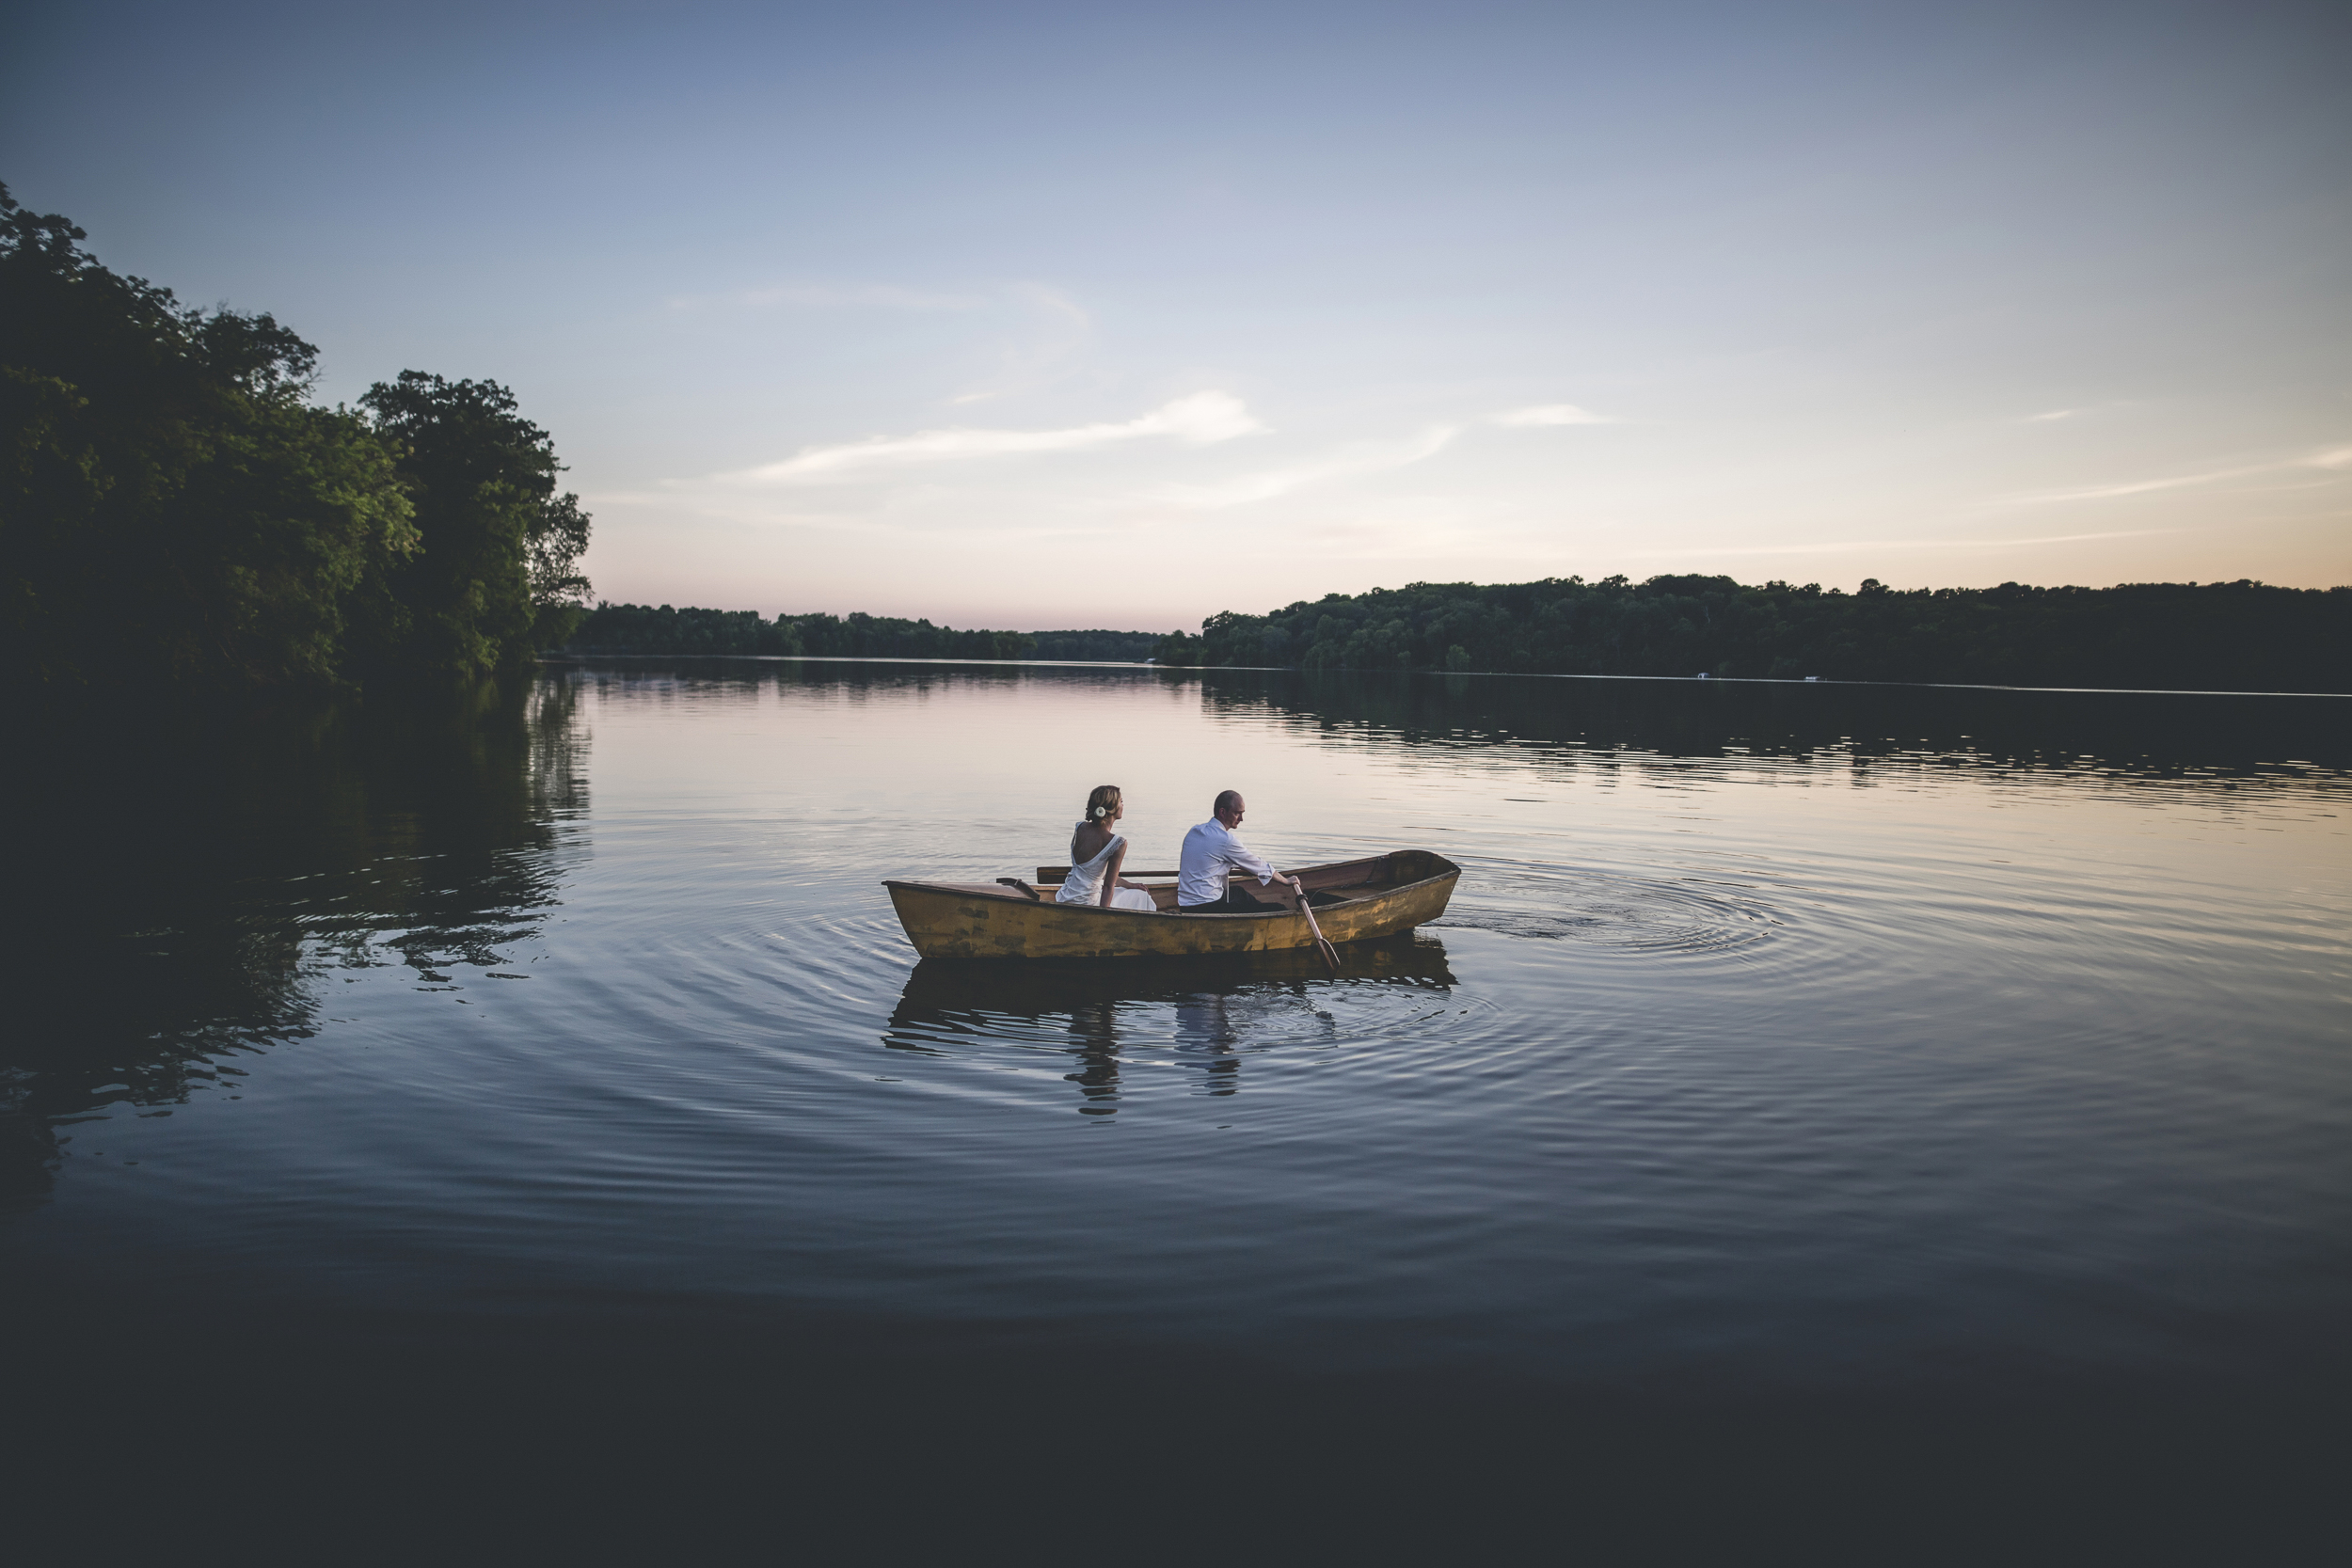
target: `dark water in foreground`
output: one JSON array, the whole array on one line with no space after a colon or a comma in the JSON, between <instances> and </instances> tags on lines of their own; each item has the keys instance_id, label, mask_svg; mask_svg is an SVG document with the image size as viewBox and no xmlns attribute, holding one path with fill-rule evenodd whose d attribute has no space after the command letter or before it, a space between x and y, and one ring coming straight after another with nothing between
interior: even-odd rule
<instances>
[{"instance_id":1,"label":"dark water in foreground","mask_svg":"<svg viewBox=\"0 0 2352 1568\"><path fill-rule=\"evenodd\" d=\"M1857 1401L1889 1411L2008 1410L2028 1423L2104 1402L2217 1402L2260 1425L2344 1387L2352 1277L2352 760L2343 701L870 664L613 662L459 706L87 726L40 747L11 784L20 838L0 1152L0 1262L24 1346L78 1329L166 1361L290 1341L358 1358L576 1346L607 1389L680 1345L797 1354L794 1368L993 1365L1101 1412L1164 1378L1222 1390L1246 1429L1250 1390L1422 1388L1522 1411ZM1123 784L1136 859L1159 866L1219 786L1247 791L1251 842L1286 863L1422 846L1467 873L1443 923L1350 957L1337 980L1310 962L1008 970L915 963L878 884L887 875L990 878L1057 860L1088 786Z\"/></svg>"}]
</instances>

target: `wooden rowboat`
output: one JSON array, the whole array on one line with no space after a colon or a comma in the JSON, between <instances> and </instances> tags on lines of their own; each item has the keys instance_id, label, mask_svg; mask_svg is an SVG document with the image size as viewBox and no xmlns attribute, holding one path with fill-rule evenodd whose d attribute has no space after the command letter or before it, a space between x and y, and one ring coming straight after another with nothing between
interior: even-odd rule
<instances>
[{"instance_id":1,"label":"wooden rowboat","mask_svg":"<svg viewBox=\"0 0 2352 1568\"><path fill-rule=\"evenodd\" d=\"M1232 913L1178 912L1173 880L1149 887L1158 910L1151 912L1054 902L1067 866L1041 866L1034 885L1009 877L992 884L895 879L884 881L910 941L924 958L1074 958L1269 952L1309 946L1314 942L1308 919L1294 909ZM1461 872L1454 863L1423 850L1398 850L1381 856L1296 870L1325 935L1335 943L1391 936L1441 916ZM1174 872L1136 872L1124 879L1173 879ZM1255 887L1254 878L1234 879L1245 889Z\"/></svg>"}]
</instances>

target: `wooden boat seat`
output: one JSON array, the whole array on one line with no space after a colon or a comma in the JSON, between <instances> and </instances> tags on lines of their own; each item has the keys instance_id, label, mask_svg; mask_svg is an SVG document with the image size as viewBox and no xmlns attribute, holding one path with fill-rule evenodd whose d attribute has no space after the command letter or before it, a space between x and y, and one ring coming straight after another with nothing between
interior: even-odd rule
<instances>
[{"instance_id":1,"label":"wooden boat seat","mask_svg":"<svg viewBox=\"0 0 2352 1568\"><path fill-rule=\"evenodd\" d=\"M1394 854L1322 867L1307 868L1298 872L1308 893L1339 895L1347 899L1368 897L1418 877L1400 874ZM1037 868L1036 884L1041 888L1057 887L1067 878L1068 865L1041 865ZM1168 870L1121 871L1121 880L1134 881L1176 878L1181 873ZM1237 873L1228 879L1238 886L1250 880L1246 874Z\"/></svg>"},{"instance_id":2,"label":"wooden boat seat","mask_svg":"<svg viewBox=\"0 0 2352 1568\"><path fill-rule=\"evenodd\" d=\"M1317 909L1364 902L1416 878L1421 865L1401 863L1394 854L1298 871L1312 904ZM1070 870L1067 865L1040 865L1034 885L1010 877L998 879L1007 888L1018 890L1013 895L1049 903ZM1153 882L1145 888L1161 912L1176 911L1175 870L1150 870L1121 873L1122 880ZM1252 881L1246 873L1235 873L1228 881L1246 888Z\"/></svg>"},{"instance_id":3,"label":"wooden boat seat","mask_svg":"<svg viewBox=\"0 0 2352 1568\"><path fill-rule=\"evenodd\" d=\"M959 895L986 897L1025 903L1034 901L1027 895L1014 887L992 883L930 882L924 884Z\"/></svg>"}]
</instances>

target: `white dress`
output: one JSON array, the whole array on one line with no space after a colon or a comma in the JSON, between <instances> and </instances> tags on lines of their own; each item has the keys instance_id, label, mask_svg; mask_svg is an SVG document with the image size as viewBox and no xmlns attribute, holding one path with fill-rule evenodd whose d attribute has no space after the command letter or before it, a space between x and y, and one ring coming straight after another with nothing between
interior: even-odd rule
<instances>
[{"instance_id":1,"label":"white dress","mask_svg":"<svg viewBox=\"0 0 2352 1568\"><path fill-rule=\"evenodd\" d=\"M1121 836L1113 835L1096 856L1081 865L1073 865L1068 872L1055 900L1060 904L1089 905L1097 903L1103 876L1112 856L1126 842ZM1137 889L1116 888L1112 895L1111 908L1156 913L1157 907L1149 894Z\"/></svg>"}]
</instances>

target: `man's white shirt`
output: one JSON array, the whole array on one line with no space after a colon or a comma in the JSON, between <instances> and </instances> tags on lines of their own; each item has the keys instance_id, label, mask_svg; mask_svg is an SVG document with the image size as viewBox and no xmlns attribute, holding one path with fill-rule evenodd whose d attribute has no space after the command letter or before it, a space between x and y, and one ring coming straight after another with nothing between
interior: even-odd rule
<instances>
[{"instance_id":1,"label":"man's white shirt","mask_svg":"<svg viewBox=\"0 0 2352 1568\"><path fill-rule=\"evenodd\" d=\"M1255 875L1262 886L1272 881L1277 874L1272 865L1248 848L1222 822L1213 818L1190 829L1183 842L1178 887L1179 907L1217 902L1227 895L1229 873L1235 871Z\"/></svg>"}]
</instances>

